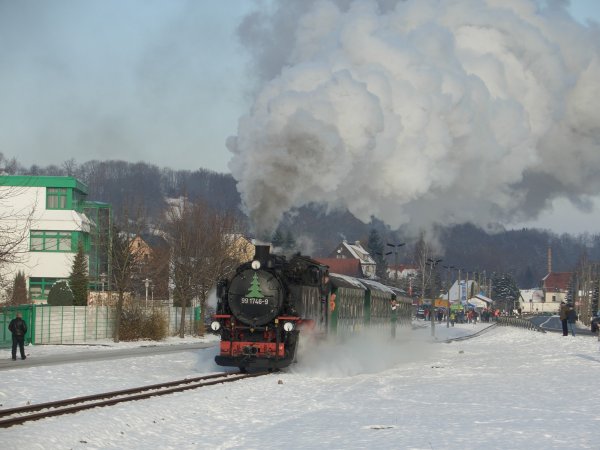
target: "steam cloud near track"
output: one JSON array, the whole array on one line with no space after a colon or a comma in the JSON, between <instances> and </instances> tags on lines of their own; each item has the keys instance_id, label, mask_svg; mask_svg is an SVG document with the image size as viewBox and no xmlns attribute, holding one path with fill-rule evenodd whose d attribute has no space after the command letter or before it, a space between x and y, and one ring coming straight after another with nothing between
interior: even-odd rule
<instances>
[{"instance_id":1,"label":"steam cloud near track","mask_svg":"<svg viewBox=\"0 0 600 450\"><path fill-rule=\"evenodd\" d=\"M600 92L600 30L597 24L581 25L568 14L565 1L550 1L544 6L532 0L473 0L343 1L276 2L274 10L257 12L247 17L238 30L242 41L252 54L260 81L253 107L239 122L238 135L227 142L233 157L229 164L256 232L270 233L286 211L312 203L348 208L356 217L368 223L372 214L394 227L406 224L417 226L434 222L457 223L468 221L484 226L495 222L510 223L533 218L555 198L564 196L584 209L600 187L600 116L596 110Z\"/></svg>"}]
</instances>

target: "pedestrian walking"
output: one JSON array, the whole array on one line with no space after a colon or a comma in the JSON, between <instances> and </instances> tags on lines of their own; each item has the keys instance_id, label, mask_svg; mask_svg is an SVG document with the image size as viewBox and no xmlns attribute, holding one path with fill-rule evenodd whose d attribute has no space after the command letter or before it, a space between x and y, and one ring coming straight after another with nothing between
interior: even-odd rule
<instances>
[{"instance_id":1,"label":"pedestrian walking","mask_svg":"<svg viewBox=\"0 0 600 450\"><path fill-rule=\"evenodd\" d=\"M568 310L567 317L568 327L572 334L572 336L575 336L575 327L577 319L577 314L572 304L569 303L567 306L568 306Z\"/></svg>"},{"instance_id":2,"label":"pedestrian walking","mask_svg":"<svg viewBox=\"0 0 600 450\"><path fill-rule=\"evenodd\" d=\"M398 317L398 303L396 299L393 299L391 303L391 337L394 338L396 337L396 328Z\"/></svg>"},{"instance_id":3,"label":"pedestrian walking","mask_svg":"<svg viewBox=\"0 0 600 450\"><path fill-rule=\"evenodd\" d=\"M562 327L563 336L568 336L568 325L567 318L569 309L565 302L563 301L560 306L559 313L559 317L561 321Z\"/></svg>"},{"instance_id":4,"label":"pedestrian walking","mask_svg":"<svg viewBox=\"0 0 600 450\"><path fill-rule=\"evenodd\" d=\"M24 348L24 339L27 332L27 326L25 322L22 318L22 313L17 311L16 318L11 321L8 326L9 331L12 333L12 361L16 360L16 351L18 346L20 351L21 359L24 360L26 359Z\"/></svg>"}]
</instances>

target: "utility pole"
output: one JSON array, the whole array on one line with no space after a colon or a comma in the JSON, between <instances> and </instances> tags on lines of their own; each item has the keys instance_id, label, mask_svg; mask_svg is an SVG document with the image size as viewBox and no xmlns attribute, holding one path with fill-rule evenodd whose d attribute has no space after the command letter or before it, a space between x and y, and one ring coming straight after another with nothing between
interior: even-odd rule
<instances>
[{"instance_id":1,"label":"utility pole","mask_svg":"<svg viewBox=\"0 0 600 450\"><path fill-rule=\"evenodd\" d=\"M387 243L386 245L393 248L393 250L385 253L386 256L392 254L393 252L394 256L394 269L396 286L397 288L398 282L398 254L399 248L405 245L405 243L399 243L395 244Z\"/></svg>"},{"instance_id":2,"label":"utility pole","mask_svg":"<svg viewBox=\"0 0 600 450\"><path fill-rule=\"evenodd\" d=\"M446 282L447 300L448 304L447 311L447 317L446 324L448 329L450 326L450 309L451 305L450 300L450 289L451 285L449 282L449 276L450 270L455 269L455 267L451 265L443 265L444 268L446 268Z\"/></svg>"},{"instance_id":3,"label":"utility pole","mask_svg":"<svg viewBox=\"0 0 600 450\"><path fill-rule=\"evenodd\" d=\"M148 295L148 291L151 281L149 278L145 278L147 279L143 280L145 284L145 306L147 309Z\"/></svg>"},{"instance_id":4,"label":"utility pole","mask_svg":"<svg viewBox=\"0 0 600 450\"><path fill-rule=\"evenodd\" d=\"M436 266L443 260L441 259L434 259L428 258L426 264L426 265L430 266L430 270L429 283L431 289L431 279L435 270ZM435 339L435 317L432 317L435 310L434 305L435 307L435 298L432 298L432 303L429 316L431 323L431 336Z\"/></svg>"}]
</instances>

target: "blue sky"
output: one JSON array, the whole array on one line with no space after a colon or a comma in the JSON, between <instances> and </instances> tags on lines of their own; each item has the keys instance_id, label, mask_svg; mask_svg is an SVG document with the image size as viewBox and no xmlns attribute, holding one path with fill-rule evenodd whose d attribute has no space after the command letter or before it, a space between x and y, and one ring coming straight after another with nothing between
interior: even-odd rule
<instances>
[{"instance_id":1,"label":"blue sky","mask_svg":"<svg viewBox=\"0 0 600 450\"><path fill-rule=\"evenodd\" d=\"M240 51L234 30L253 3L241 0L191 2L182 0L160 0L138 1L105 0L98 2L71 0L10 2L0 0L0 98L0 151L7 157L15 157L23 164L59 164L73 157L79 163L94 159L121 159L134 162L141 161L177 169L205 168L226 172L229 152L225 149L225 138L236 133L237 119L247 107L246 56Z\"/></svg>"},{"instance_id":2,"label":"blue sky","mask_svg":"<svg viewBox=\"0 0 600 450\"><path fill-rule=\"evenodd\" d=\"M255 3L249 0L207 1L190 2L183 0L106 0L99 2L72 0L22 0L18 2L0 0L0 151L7 157L16 157L21 164L58 165L72 157L79 163L91 160L120 159L133 162L142 161L162 167L193 170L203 168L226 173L231 154L225 147L227 137L237 134L238 119L251 107L252 79L248 70L249 56L242 51L235 34L236 28ZM537 221L526 224L570 232L582 232L595 217L581 214L565 201L555 202L555 209ZM581 22L589 18L600 22L600 0L571 0L571 12Z\"/></svg>"}]
</instances>

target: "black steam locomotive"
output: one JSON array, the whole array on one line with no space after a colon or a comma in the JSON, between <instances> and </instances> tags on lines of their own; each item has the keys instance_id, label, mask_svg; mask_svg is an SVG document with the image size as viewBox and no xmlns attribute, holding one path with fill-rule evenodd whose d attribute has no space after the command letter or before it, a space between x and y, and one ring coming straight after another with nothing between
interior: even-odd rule
<instances>
[{"instance_id":1,"label":"black steam locomotive","mask_svg":"<svg viewBox=\"0 0 600 450\"><path fill-rule=\"evenodd\" d=\"M294 361L298 347L299 334L307 332L317 336L335 336L342 339L366 329L378 329L394 337L397 323L401 325L410 324L412 304L412 299L399 289L387 286L373 280L361 279L328 272L328 267L306 256L296 255L289 259L269 252L269 246L256 246L254 260L241 265L230 280L223 280L217 285L218 306L211 328L221 334L220 354L215 357L217 365L238 367L243 371L250 369L272 370L286 367Z\"/></svg>"},{"instance_id":2,"label":"black steam locomotive","mask_svg":"<svg viewBox=\"0 0 600 450\"><path fill-rule=\"evenodd\" d=\"M218 365L239 367L243 372L249 369L268 370L283 368L292 363L297 351L300 328L309 327L314 330L326 330L328 285L327 278L327 267L306 256L296 255L288 259L284 256L271 254L268 246L257 246L253 260L238 267L231 280L221 280L217 286L218 307L211 328L221 334L220 353L214 358Z\"/></svg>"}]
</instances>

